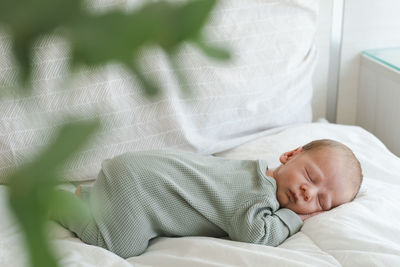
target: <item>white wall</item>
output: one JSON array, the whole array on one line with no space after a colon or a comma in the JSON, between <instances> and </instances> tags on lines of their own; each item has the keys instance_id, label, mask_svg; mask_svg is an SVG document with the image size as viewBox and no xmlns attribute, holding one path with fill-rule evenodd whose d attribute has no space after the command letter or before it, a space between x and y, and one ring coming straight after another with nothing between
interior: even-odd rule
<instances>
[{"instance_id":1,"label":"white wall","mask_svg":"<svg viewBox=\"0 0 400 267\"><path fill-rule=\"evenodd\" d=\"M316 36L316 40L318 47L319 53L319 57L313 78L313 84L314 88L312 106L313 104L313 119L316 120L316 119L326 117L326 108L327 86L328 76L329 58L330 40L331 20L332 6L333 0L320 0L319 3L320 3L318 21L318 26Z\"/></svg>"},{"instance_id":2,"label":"white wall","mask_svg":"<svg viewBox=\"0 0 400 267\"><path fill-rule=\"evenodd\" d=\"M344 30L341 60L341 67L339 88L337 122L345 124L354 124L356 119L357 101L359 78L359 70L360 54L362 50L387 47L400 46L400 0L345 0ZM327 0L321 0L322 3Z\"/></svg>"}]
</instances>

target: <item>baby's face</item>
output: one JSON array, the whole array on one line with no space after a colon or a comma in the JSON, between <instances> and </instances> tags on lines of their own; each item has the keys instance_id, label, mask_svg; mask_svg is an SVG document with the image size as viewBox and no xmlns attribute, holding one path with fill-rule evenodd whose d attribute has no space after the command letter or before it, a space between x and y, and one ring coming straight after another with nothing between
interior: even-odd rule
<instances>
[{"instance_id":1,"label":"baby's face","mask_svg":"<svg viewBox=\"0 0 400 267\"><path fill-rule=\"evenodd\" d=\"M306 214L315 212L328 210L351 200L354 191L349 183L346 183L346 174L343 161L338 152L333 151L330 149L323 149L311 152L302 152L302 148L297 149L283 154L280 159L282 164L272 172L277 184L277 197L281 208L287 208L299 214Z\"/></svg>"}]
</instances>

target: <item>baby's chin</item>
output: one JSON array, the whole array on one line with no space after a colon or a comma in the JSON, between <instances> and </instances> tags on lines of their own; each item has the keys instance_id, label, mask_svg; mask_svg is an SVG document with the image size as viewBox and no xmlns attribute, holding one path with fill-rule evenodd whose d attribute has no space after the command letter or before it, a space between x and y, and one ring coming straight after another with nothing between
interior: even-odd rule
<instances>
[{"instance_id":1,"label":"baby's chin","mask_svg":"<svg viewBox=\"0 0 400 267\"><path fill-rule=\"evenodd\" d=\"M283 195L285 194L283 194L278 191L276 196L279 204L280 208L284 208L289 204L289 200L288 198Z\"/></svg>"},{"instance_id":2,"label":"baby's chin","mask_svg":"<svg viewBox=\"0 0 400 267\"><path fill-rule=\"evenodd\" d=\"M293 208L293 203L291 203L289 199L284 195L282 194L278 194L277 197L277 199L279 203L280 208L285 208L290 209L295 212L297 212L293 210L294 206Z\"/></svg>"}]
</instances>

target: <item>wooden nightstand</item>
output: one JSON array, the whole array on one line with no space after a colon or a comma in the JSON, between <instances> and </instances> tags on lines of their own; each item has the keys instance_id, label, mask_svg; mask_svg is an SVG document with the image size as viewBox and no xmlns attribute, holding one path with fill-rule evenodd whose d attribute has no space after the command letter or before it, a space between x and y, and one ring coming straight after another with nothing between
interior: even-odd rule
<instances>
[{"instance_id":1,"label":"wooden nightstand","mask_svg":"<svg viewBox=\"0 0 400 267\"><path fill-rule=\"evenodd\" d=\"M400 156L400 47L395 48L371 50L364 51L361 58L360 75L360 79L358 95L357 124L376 135L395 155Z\"/></svg>"}]
</instances>

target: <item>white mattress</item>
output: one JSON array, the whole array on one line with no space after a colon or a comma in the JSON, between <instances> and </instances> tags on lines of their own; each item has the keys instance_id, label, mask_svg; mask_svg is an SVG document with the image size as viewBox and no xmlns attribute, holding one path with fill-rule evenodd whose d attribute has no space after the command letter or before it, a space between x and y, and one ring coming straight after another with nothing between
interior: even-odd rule
<instances>
[{"instance_id":1,"label":"white mattress","mask_svg":"<svg viewBox=\"0 0 400 267\"><path fill-rule=\"evenodd\" d=\"M339 140L351 147L360 160L364 175L364 183L358 196L354 201L307 220L301 230L277 248L206 237L160 238L153 240L147 251L140 256L124 260L104 249L84 244L59 225L52 223L52 235L55 239L54 244L63 266L270 266L348 266L400 266L400 228L397 224L400 220L400 159L388 151L384 145L375 137L361 128L323 123L315 123L293 126L271 135L261 138L218 155L224 157L253 159L258 158L265 158L273 165L277 165L280 153L314 139L327 138ZM22 266L27 261L20 240L21 235L8 210L6 198L7 190L6 186L0 186L0 266Z\"/></svg>"}]
</instances>

